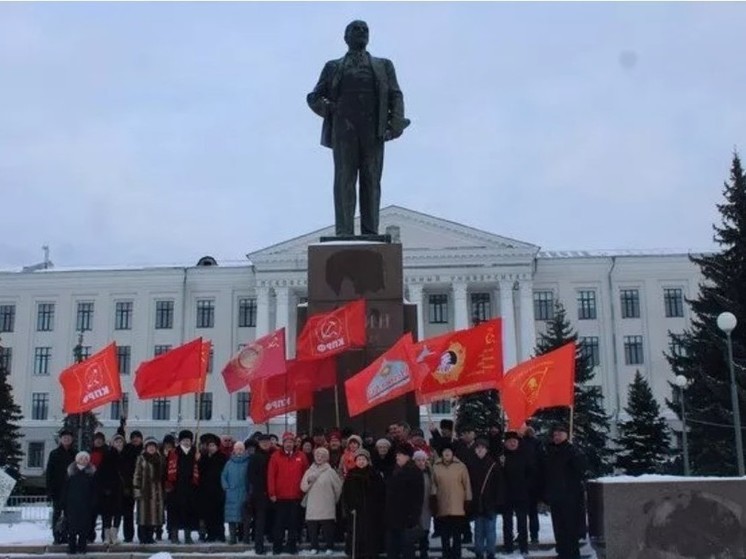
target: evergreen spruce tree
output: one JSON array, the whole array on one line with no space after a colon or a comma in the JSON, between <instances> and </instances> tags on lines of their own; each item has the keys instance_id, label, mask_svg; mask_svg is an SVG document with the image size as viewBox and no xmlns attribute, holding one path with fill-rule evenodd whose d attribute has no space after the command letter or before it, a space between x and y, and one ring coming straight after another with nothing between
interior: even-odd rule
<instances>
[{"instance_id":1,"label":"evergreen spruce tree","mask_svg":"<svg viewBox=\"0 0 746 559\"><path fill-rule=\"evenodd\" d=\"M0 469L6 466L18 471L23 454L20 440L22 436L18 424L23 418L20 407L14 402L12 387L9 382L9 372L1 346L0 349Z\"/></svg>"},{"instance_id":2,"label":"evergreen spruce tree","mask_svg":"<svg viewBox=\"0 0 746 559\"><path fill-rule=\"evenodd\" d=\"M616 442L619 447L616 454L616 467L626 474L635 476L644 474L663 473L668 470L667 465L670 455L670 435L666 420L660 414L660 407L653 394L649 384L638 370L628 391L628 404L625 410L630 419L619 424L620 435Z\"/></svg>"},{"instance_id":3,"label":"evergreen spruce tree","mask_svg":"<svg viewBox=\"0 0 746 559\"><path fill-rule=\"evenodd\" d=\"M610 472L611 450L608 446L609 428L609 418L604 409L603 395L599 386L590 385L595 375L589 356L584 354L582 347L578 344L576 356L575 401L573 417L573 443L583 451L587 458L590 477L597 477ZM566 315L564 307L559 302L555 306L554 318L547 322L547 329L545 333L540 334L536 349L536 355L542 355L571 342L577 342L578 337ZM533 417L541 430L548 430L554 422L570 423L570 410L565 407L543 409Z\"/></svg>"},{"instance_id":4,"label":"evergreen spruce tree","mask_svg":"<svg viewBox=\"0 0 746 559\"><path fill-rule=\"evenodd\" d=\"M78 414L69 414L64 417L63 422L63 428L70 430L73 434L74 444L80 450L89 450L93 448L93 440L96 430L102 426L97 417L94 413L90 411ZM83 336L82 331L79 336L78 344L73 349L76 364L83 361L82 350Z\"/></svg>"},{"instance_id":5,"label":"evergreen spruce tree","mask_svg":"<svg viewBox=\"0 0 746 559\"><path fill-rule=\"evenodd\" d=\"M690 256L690 260L699 266L704 278L696 298L687 300L691 310L691 326L682 333L670 333L670 352L666 355L674 375L684 375L691 382L684 393L689 433L690 460L693 473L703 475L735 475L736 463L730 385L730 376L725 335L718 328L716 322L718 314L727 311L733 313L740 323L732 333L733 351L741 409L746 411L746 378L742 369L746 363L746 248L746 180L738 154L733 154L729 181L724 184L724 202L717 206L722 218L722 225L714 225L714 239L719 247L719 251L709 254ZM673 399L667 403L680 418L680 407L677 400Z\"/></svg>"}]
</instances>

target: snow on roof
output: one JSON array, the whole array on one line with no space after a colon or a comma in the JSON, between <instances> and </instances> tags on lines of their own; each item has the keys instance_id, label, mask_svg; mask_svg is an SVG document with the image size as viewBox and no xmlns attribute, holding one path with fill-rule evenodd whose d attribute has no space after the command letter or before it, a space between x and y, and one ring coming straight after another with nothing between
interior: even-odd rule
<instances>
[{"instance_id":1,"label":"snow on roof","mask_svg":"<svg viewBox=\"0 0 746 559\"><path fill-rule=\"evenodd\" d=\"M128 264L100 266L57 266L44 269L31 270L25 271L21 268L5 269L0 269L0 273L27 273L40 274L60 272L91 272L153 270L161 269L208 268L212 269L219 268L232 268L249 267L253 264L247 259L243 260L218 260L218 266L198 266L194 263L190 264L154 264L150 265L140 264Z\"/></svg>"},{"instance_id":2,"label":"snow on roof","mask_svg":"<svg viewBox=\"0 0 746 559\"><path fill-rule=\"evenodd\" d=\"M670 249L621 249L599 250L545 250L538 253L537 258L544 259L575 258L611 257L628 256L632 257L671 256L687 256L691 254L713 253L714 249Z\"/></svg>"}]
</instances>

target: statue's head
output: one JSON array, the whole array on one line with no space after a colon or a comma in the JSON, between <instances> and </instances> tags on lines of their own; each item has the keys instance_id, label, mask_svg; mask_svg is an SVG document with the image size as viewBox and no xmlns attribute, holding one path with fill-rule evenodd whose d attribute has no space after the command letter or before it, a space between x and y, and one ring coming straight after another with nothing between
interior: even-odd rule
<instances>
[{"instance_id":1,"label":"statue's head","mask_svg":"<svg viewBox=\"0 0 746 559\"><path fill-rule=\"evenodd\" d=\"M348 24L345 30L345 41L350 49L363 49L367 46L369 38L369 30L366 22L359 20L355 20Z\"/></svg>"}]
</instances>

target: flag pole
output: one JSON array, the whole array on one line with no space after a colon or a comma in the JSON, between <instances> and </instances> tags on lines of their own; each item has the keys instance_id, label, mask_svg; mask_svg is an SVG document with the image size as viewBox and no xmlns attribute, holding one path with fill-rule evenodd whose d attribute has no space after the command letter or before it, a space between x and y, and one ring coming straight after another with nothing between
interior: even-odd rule
<instances>
[{"instance_id":1,"label":"flag pole","mask_svg":"<svg viewBox=\"0 0 746 559\"><path fill-rule=\"evenodd\" d=\"M334 391L335 410L336 418L336 427L341 429L340 420L339 396L339 394L338 387L339 386L335 384Z\"/></svg>"},{"instance_id":2,"label":"flag pole","mask_svg":"<svg viewBox=\"0 0 746 559\"><path fill-rule=\"evenodd\" d=\"M77 435L78 451L83 451L83 419L84 415L82 412L77 414ZM74 349L75 357L75 362L80 364L83 360L82 352L83 336L83 331L81 328L78 338L78 342Z\"/></svg>"},{"instance_id":3,"label":"flag pole","mask_svg":"<svg viewBox=\"0 0 746 559\"><path fill-rule=\"evenodd\" d=\"M569 432L569 440L571 443L573 439L574 421L574 406L570 406L570 411Z\"/></svg>"},{"instance_id":4,"label":"flag pole","mask_svg":"<svg viewBox=\"0 0 746 559\"><path fill-rule=\"evenodd\" d=\"M312 436L313 432L314 414L314 406L311 406L309 416L309 436Z\"/></svg>"}]
</instances>

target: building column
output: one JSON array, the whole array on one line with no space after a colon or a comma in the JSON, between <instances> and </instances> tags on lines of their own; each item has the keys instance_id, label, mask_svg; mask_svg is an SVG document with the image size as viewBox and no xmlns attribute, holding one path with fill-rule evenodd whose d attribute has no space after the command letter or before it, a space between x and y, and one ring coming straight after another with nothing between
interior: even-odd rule
<instances>
[{"instance_id":1,"label":"building column","mask_svg":"<svg viewBox=\"0 0 746 559\"><path fill-rule=\"evenodd\" d=\"M290 349L290 340L288 340L290 333L288 328L289 322L289 313L290 291L288 287L275 287L274 289L276 297L276 308L275 329L285 328L286 346L286 358L289 354Z\"/></svg>"},{"instance_id":2,"label":"building column","mask_svg":"<svg viewBox=\"0 0 746 559\"><path fill-rule=\"evenodd\" d=\"M424 311L423 290L423 286L420 284L410 284L408 287L408 294L410 303L416 304L417 328L417 340L421 342L424 338Z\"/></svg>"},{"instance_id":3,"label":"building column","mask_svg":"<svg viewBox=\"0 0 746 559\"><path fill-rule=\"evenodd\" d=\"M457 330L465 329L470 327L470 319L468 311L467 298L467 286L466 282L452 282L452 288L454 304L454 329Z\"/></svg>"},{"instance_id":4,"label":"building column","mask_svg":"<svg viewBox=\"0 0 746 559\"><path fill-rule=\"evenodd\" d=\"M503 363L504 371L506 372L517 364L516 331L513 292L514 280L502 280L499 282L500 310L502 325L503 357Z\"/></svg>"},{"instance_id":5,"label":"building column","mask_svg":"<svg viewBox=\"0 0 746 559\"><path fill-rule=\"evenodd\" d=\"M268 287L256 287L255 290L257 302L257 313L256 326L255 330L257 339L269 333L270 329L270 291Z\"/></svg>"},{"instance_id":6,"label":"building column","mask_svg":"<svg viewBox=\"0 0 746 559\"><path fill-rule=\"evenodd\" d=\"M519 286L520 332L521 349L520 354L521 361L529 359L535 348L536 343L535 324L533 298L533 288L531 280L519 281Z\"/></svg>"}]
</instances>

